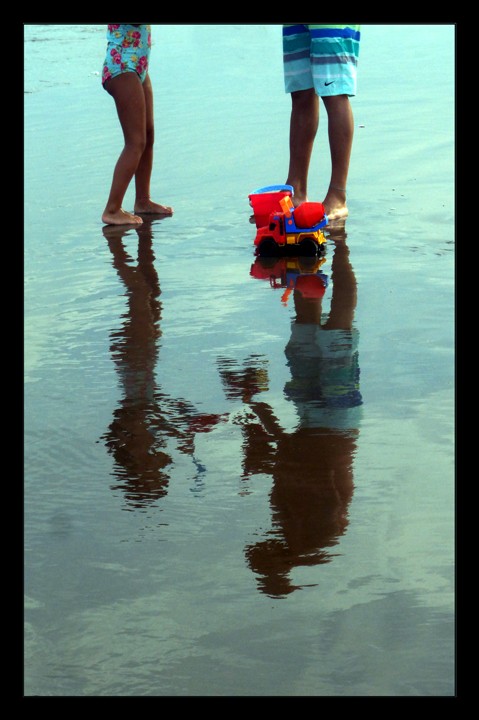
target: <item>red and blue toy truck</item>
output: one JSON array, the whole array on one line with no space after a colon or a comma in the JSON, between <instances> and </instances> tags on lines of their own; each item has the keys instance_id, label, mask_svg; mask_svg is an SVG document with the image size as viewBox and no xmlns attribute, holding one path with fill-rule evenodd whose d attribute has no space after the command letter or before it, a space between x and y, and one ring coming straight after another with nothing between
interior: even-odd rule
<instances>
[{"instance_id":1,"label":"red and blue toy truck","mask_svg":"<svg viewBox=\"0 0 479 720\"><path fill-rule=\"evenodd\" d=\"M254 242L255 248L255 254L264 257L279 256L283 254L305 256L316 256L324 250L323 246L326 241L322 228L328 223L323 204L318 202L304 202L295 208L292 201L293 187L288 185L262 187L248 196L253 209L257 232Z\"/></svg>"}]
</instances>

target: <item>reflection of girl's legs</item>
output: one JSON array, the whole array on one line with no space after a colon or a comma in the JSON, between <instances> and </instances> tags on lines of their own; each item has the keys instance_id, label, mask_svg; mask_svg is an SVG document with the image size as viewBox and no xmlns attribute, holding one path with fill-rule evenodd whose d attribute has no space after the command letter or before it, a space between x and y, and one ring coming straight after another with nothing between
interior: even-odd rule
<instances>
[{"instance_id":1,"label":"reflection of girl's legs","mask_svg":"<svg viewBox=\"0 0 479 720\"><path fill-rule=\"evenodd\" d=\"M138 76L134 73L128 72L112 78L105 83L104 87L114 99L119 119L124 136L124 147L115 166L110 193L102 218L103 222L110 224L136 224L142 222L141 218L122 209L122 203L129 185L138 168L141 159L146 146L146 107L145 96L142 84Z\"/></svg>"}]
</instances>

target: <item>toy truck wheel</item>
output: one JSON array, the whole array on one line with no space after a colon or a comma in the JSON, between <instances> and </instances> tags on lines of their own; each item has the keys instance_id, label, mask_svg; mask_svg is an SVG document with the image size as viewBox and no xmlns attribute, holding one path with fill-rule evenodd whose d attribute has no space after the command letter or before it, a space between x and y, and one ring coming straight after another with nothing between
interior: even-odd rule
<instances>
[{"instance_id":1,"label":"toy truck wheel","mask_svg":"<svg viewBox=\"0 0 479 720\"><path fill-rule=\"evenodd\" d=\"M316 256L318 252L318 246L313 238L305 238L299 243L298 247L300 255L310 257Z\"/></svg>"},{"instance_id":2,"label":"toy truck wheel","mask_svg":"<svg viewBox=\"0 0 479 720\"><path fill-rule=\"evenodd\" d=\"M278 246L274 239L270 238L265 238L260 244L258 248L258 255L261 257L277 257L281 254Z\"/></svg>"}]
</instances>

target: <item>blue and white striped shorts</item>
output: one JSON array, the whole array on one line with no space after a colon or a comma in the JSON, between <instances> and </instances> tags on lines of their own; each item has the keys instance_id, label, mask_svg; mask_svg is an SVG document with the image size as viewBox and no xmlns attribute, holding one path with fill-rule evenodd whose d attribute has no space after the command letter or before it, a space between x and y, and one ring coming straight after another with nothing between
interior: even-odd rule
<instances>
[{"instance_id":1,"label":"blue and white striped shorts","mask_svg":"<svg viewBox=\"0 0 479 720\"><path fill-rule=\"evenodd\" d=\"M360 43L360 25L349 25L285 24L282 32L285 91L289 93L314 88L318 96L329 96L345 94L352 97L356 94L357 78L357 67Z\"/></svg>"}]
</instances>

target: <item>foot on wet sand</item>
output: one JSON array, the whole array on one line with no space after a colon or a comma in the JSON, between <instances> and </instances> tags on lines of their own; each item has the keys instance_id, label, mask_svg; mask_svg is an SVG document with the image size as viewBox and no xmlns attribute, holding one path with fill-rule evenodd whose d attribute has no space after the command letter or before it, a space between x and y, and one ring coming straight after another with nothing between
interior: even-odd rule
<instances>
[{"instance_id":1,"label":"foot on wet sand","mask_svg":"<svg viewBox=\"0 0 479 720\"><path fill-rule=\"evenodd\" d=\"M133 225L142 224L143 220L138 216L134 214L130 213L126 211L121 208L119 211L111 213L105 211L102 216L102 220L105 224L110 225L123 225L128 224Z\"/></svg>"},{"instance_id":2,"label":"foot on wet sand","mask_svg":"<svg viewBox=\"0 0 479 720\"><path fill-rule=\"evenodd\" d=\"M345 189L330 186L323 202L324 208L329 221L344 219L348 216L348 209L346 203L346 193Z\"/></svg>"},{"instance_id":3,"label":"foot on wet sand","mask_svg":"<svg viewBox=\"0 0 479 720\"><path fill-rule=\"evenodd\" d=\"M308 202L308 198L307 195L295 194L293 194L292 199L292 200L294 207L297 207L304 202Z\"/></svg>"},{"instance_id":4,"label":"foot on wet sand","mask_svg":"<svg viewBox=\"0 0 479 720\"><path fill-rule=\"evenodd\" d=\"M167 206L153 202L150 198L138 198L135 203L134 212L137 213L148 214L169 215L173 215L173 209L169 206Z\"/></svg>"}]
</instances>

